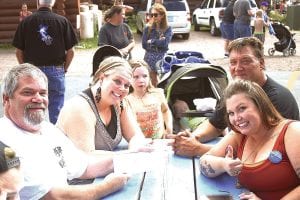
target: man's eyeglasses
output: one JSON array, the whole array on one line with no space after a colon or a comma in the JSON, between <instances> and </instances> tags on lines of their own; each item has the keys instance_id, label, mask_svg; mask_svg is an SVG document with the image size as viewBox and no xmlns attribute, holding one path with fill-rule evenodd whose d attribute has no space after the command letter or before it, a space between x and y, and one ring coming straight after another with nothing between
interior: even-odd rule
<instances>
[{"instance_id":1,"label":"man's eyeglasses","mask_svg":"<svg viewBox=\"0 0 300 200\"><path fill-rule=\"evenodd\" d=\"M158 17L158 15L161 15L157 13L153 13L149 15L152 17Z\"/></svg>"}]
</instances>

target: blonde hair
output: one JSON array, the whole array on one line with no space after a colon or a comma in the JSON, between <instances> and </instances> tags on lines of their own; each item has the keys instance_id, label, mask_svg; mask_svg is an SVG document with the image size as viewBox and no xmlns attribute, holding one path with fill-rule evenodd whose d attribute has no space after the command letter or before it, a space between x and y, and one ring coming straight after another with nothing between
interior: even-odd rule
<instances>
[{"instance_id":1,"label":"blonde hair","mask_svg":"<svg viewBox=\"0 0 300 200\"><path fill-rule=\"evenodd\" d=\"M93 77L92 85L95 85L98 81L101 73L102 74L109 75L117 73L121 73L126 75L131 78L132 78L132 71L131 67L128 62L124 59L120 57L116 56L112 56L105 58L100 64L98 69L95 73Z\"/></svg>"},{"instance_id":2,"label":"blonde hair","mask_svg":"<svg viewBox=\"0 0 300 200\"><path fill-rule=\"evenodd\" d=\"M129 63L132 68L132 75L136 69L140 67L145 67L143 68L147 69L148 75L150 77L150 68L148 64L143 60L133 60L133 59L129 61ZM152 91L150 90L154 89L154 86L152 84L150 79L149 78L149 82L147 88L147 92ZM130 92L134 91L133 90L132 88Z\"/></svg>"},{"instance_id":3,"label":"blonde hair","mask_svg":"<svg viewBox=\"0 0 300 200\"><path fill-rule=\"evenodd\" d=\"M263 12L261 9L258 9L256 12L256 17L258 17L262 18Z\"/></svg>"},{"instance_id":4,"label":"blonde hair","mask_svg":"<svg viewBox=\"0 0 300 200\"><path fill-rule=\"evenodd\" d=\"M165 32L166 31L168 27L167 18L167 12L165 7L160 3L155 3L151 8L151 13L154 10L156 10L159 14L163 16L163 17L160 23L160 29ZM153 21L151 22L150 22L148 26L149 26L148 35L149 36L152 29L156 29L155 28L157 25L157 23Z\"/></svg>"}]
</instances>

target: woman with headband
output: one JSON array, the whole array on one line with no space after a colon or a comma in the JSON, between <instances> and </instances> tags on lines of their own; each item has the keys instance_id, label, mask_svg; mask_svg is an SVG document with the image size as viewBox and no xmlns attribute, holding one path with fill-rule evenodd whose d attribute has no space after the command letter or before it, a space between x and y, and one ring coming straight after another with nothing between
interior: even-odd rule
<instances>
[{"instance_id":1,"label":"woman with headband","mask_svg":"<svg viewBox=\"0 0 300 200\"><path fill-rule=\"evenodd\" d=\"M123 136L129 143L129 148L137 149L145 144L145 139L132 113L128 110L128 106L123 103L123 99L128 93L132 78L132 70L128 62L119 56L110 56L105 58L100 64L98 69L93 71L93 81L90 87L69 101L62 109L58 120L57 125L75 144L79 148L87 152L99 152L100 150L109 151L114 150L121 141ZM105 46L103 50L113 48L110 46Z\"/></svg>"}]
</instances>

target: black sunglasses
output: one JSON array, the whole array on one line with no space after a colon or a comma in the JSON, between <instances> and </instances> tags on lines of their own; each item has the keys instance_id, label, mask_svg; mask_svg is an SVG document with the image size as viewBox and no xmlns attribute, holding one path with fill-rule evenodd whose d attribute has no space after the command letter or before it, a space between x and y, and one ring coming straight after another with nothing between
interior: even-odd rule
<instances>
[{"instance_id":1,"label":"black sunglasses","mask_svg":"<svg viewBox=\"0 0 300 200\"><path fill-rule=\"evenodd\" d=\"M159 14L157 13L153 13L149 15L152 17L158 17Z\"/></svg>"}]
</instances>

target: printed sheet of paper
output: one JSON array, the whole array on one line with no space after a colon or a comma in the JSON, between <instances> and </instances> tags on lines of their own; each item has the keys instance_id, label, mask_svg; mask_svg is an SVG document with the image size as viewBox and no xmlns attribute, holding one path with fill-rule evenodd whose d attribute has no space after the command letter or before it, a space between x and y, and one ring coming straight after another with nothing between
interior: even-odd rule
<instances>
[{"instance_id":1,"label":"printed sheet of paper","mask_svg":"<svg viewBox=\"0 0 300 200\"><path fill-rule=\"evenodd\" d=\"M116 154L113 159L114 167L114 172L117 173L125 173L132 174L151 171L156 170L164 170L168 163L168 157L171 152L172 154L171 147L167 145L167 141L158 140L153 143L154 151L152 152L133 152L127 151L121 152Z\"/></svg>"}]
</instances>

